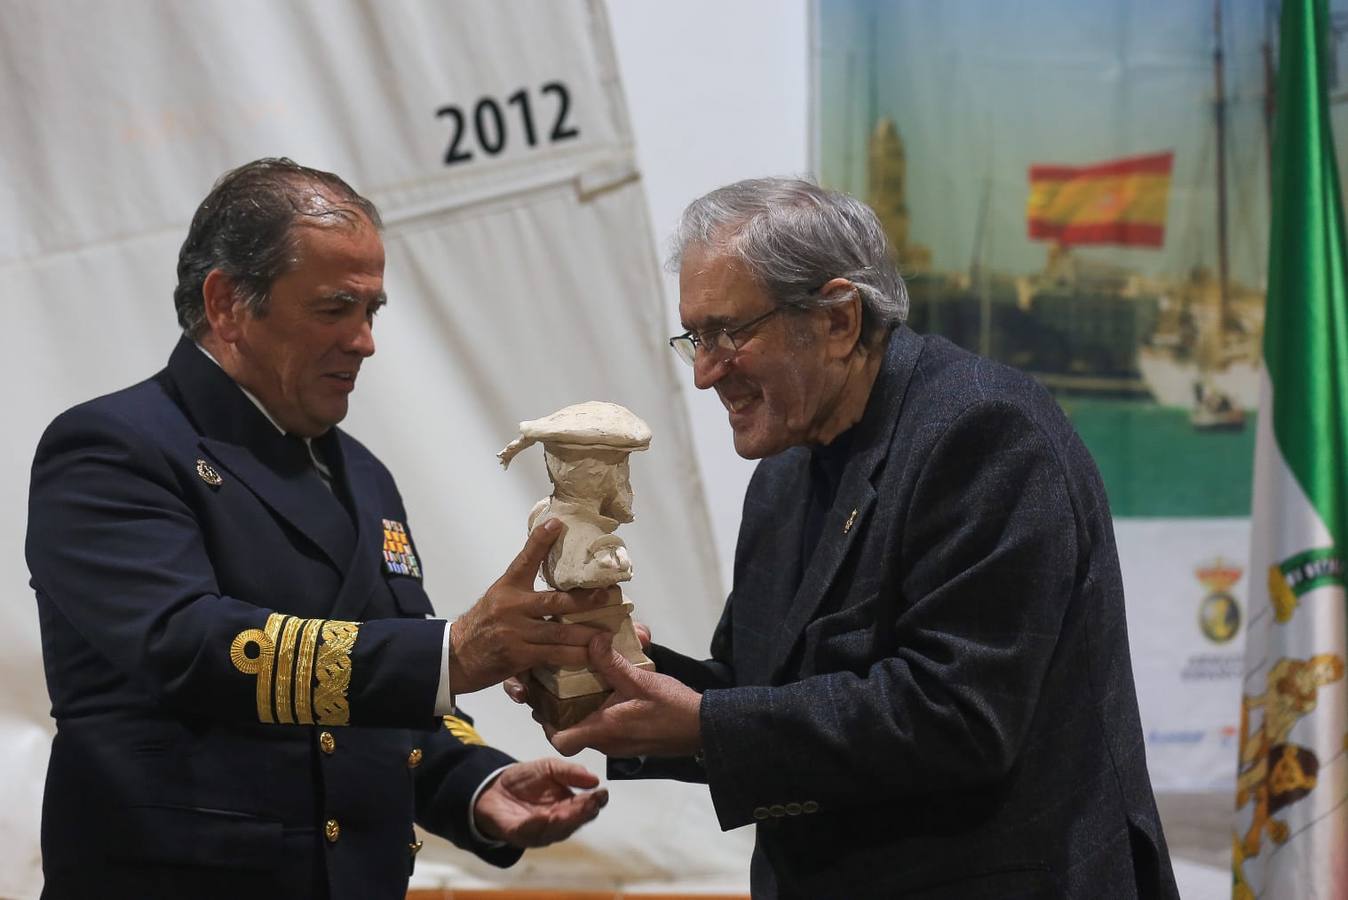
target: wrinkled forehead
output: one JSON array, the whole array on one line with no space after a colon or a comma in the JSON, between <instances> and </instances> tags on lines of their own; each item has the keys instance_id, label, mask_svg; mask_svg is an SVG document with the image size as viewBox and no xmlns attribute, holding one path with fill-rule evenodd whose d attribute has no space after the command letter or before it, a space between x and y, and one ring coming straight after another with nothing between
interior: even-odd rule
<instances>
[{"instance_id":1,"label":"wrinkled forehead","mask_svg":"<svg viewBox=\"0 0 1348 900\"><path fill-rule=\"evenodd\" d=\"M723 246L714 244L691 245L682 256L679 271L681 287L686 286L706 287L713 286L723 287L729 285L738 286L743 280L753 284L754 280L746 263Z\"/></svg>"},{"instance_id":2,"label":"wrinkled forehead","mask_svg":"<svg viewBox=\"0 0 1348 900\"><path fill-rule=\"evenodd\" d=\"M684 255L680 269L680 320L685 328L696 331L704 331L738 323L772 309L775 304L742 260L720 250L704 247L691 249Z\"/></svg>"}]
</instances>

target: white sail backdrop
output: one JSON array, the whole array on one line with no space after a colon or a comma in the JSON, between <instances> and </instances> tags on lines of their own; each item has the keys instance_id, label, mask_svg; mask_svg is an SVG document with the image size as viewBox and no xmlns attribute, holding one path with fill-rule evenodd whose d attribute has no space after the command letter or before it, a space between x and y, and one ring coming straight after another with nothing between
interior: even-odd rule
<instances>
[{"instance_id":1,"label":"white sail backdrop","mask_svg":"<svg viewBox=\"0 0 1348 900\"><path fill-rule=\"evenodd\" d=\"M31 897L41 890L37 830L50 727L35 614L22 551L29 464L38 436L51 417L77 401L130 384L162 366L177 334L171 301L176 253L192 211L221 171L261 155L282 155L341 173L385 213L390 305L375 330L379 353L366 368L347 424L397 475L426 563L428 589L441 616L464 610L523 543L525 513L548 490L540 461L502 472L492 454L514 436L517 422L587 398L620 401L647 419L656 435L650 451L632 459L637 521L623 531L637 568L629 593L662 640L690 650L704 646L723 600L722 582L674 359L663 344L668 331L659 272L603 3L437 2L32 2L7 2L0 26L0 275L8 291L4 465L0 472L0 559L6 572L0 616L9 643L0 660L0 755L0 897ZM605 815L568 844L529 854L517 868L499 873L440 842L427 842L415 884L523 883L598 887L666 882L744 884L749 830L721 835L703 788L667 783L617 785ZM523 758L552 752L527 715L492 690L465 702L490 741ZM587 753L581 760L602 773L602 759Z\"/></svg>"}]
</instances>

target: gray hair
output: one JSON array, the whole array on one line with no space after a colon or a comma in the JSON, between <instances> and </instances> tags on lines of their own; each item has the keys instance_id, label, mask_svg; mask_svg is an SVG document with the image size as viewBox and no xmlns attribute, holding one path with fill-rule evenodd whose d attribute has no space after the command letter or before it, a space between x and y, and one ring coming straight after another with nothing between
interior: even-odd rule
<instances>
[{"instance_id":1,"label":"gray hair","mask_svg":"<svg viewBox=\"0 0 1348 900\"><path fill-rule=\"evenodd\" d=\"M851 299L850 295L827 297L819 290L833 278L845 278L855 285L863 307L861 345L870 346L907 318L909 299L882 226L871 207L844 193L824 189L802 179L762 178L741 181L715 190L690 203L672 240L667 268L677 273L688 248L712 249L742 261L758 283L777 305L802 309L822 308Z\"/></svg>"},{"instance_id":2,"label":"gray hair","mask_svg":"<svg viewBox=\"0 0 1348 900\"><path fill-rule=\"evenodd\" d=\"M301 224L322 225L333 221L353 223L363 217L378 230L383 227L376 207L339 177L331 173L302 166L286 158L261 158L223 174L197 209L179 254L174 302L179 323L187 337L198 338L208 329L202 290L206 277L217 268L232 280L236 294L254 316L264 316L272 282L299 263L296 227Z\"/></svg>"}]
</instances>

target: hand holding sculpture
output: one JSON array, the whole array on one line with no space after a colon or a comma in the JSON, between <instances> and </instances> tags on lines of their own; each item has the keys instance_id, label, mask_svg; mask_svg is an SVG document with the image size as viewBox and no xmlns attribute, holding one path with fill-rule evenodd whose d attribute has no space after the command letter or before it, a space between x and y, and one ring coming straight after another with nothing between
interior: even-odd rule
<instances>
[{"instance_id":1,"label":"hand holding sculpture","mask_svg":"<svg viewBox=\"0 0 1348 900\"><path fill-rule=\"evenodd\" d=\"M610 635L598 634L590 641L589 650L591 670L601 673L613 689L597 710L579 722L559 731L544 725L548 739L562 755L571 756L586 748L593 748L611 757L658 756L692 756L702 749L700 714L701 694L669 676L635 667L620 653L615 650Z\"/></svg>"},{"instance_id":2,"label":"hand holding sculpture","mask_svg":"<svg viewBox=\"0 0 1348 900\"><path fill-rule=\"evenodd\" d=\"M561 531L561 522L545 521L532 529L526 544L503 574L468 611L455 621L451 630L450 679L456 694L465 694L493 684L535 665L583 666L586 659L585 647L597 628L580 624L571 624L564 617L607 607L618 601L617 591L539 592L532 590L539 567Z\"/></svg>"}]
</instances>

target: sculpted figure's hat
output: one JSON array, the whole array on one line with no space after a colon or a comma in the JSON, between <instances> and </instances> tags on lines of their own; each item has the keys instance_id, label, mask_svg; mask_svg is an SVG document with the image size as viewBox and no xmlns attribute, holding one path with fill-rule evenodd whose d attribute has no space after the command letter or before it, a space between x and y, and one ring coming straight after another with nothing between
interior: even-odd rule
<instances>
[{"instance_id":1,"label":"sculpted figure's hat","mask_svg":"<svg viewBox=\"0 0 1348 900\"><path fill-rule=\"evenodd\" d=\"M520 437L509 444L497 455L503 467L508 468L510 462L518 453L535 443L576 448L600 448L630 452L648 449L652 433L646 422L621 405L599 401L589 401L565 407L545 417L520 423Z\"/></svg>"}]
</instances>

